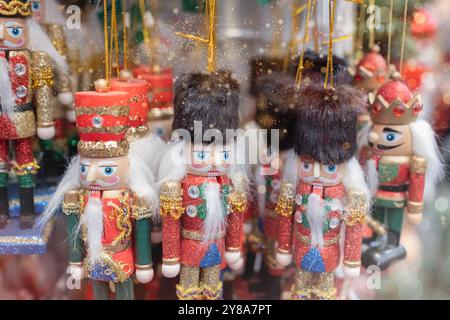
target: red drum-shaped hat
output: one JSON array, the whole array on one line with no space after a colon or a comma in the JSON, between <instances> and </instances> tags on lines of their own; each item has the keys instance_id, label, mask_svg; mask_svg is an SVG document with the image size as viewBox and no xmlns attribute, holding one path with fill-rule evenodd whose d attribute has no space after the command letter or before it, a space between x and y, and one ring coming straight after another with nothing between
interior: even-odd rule
<instances>
[{"instance_id":1,"label":"red drum-shaped hat","mask_svg":"<svg viewBox=\"0 0 450 320\"><path fill-rule=\"evenodd\" d=\"M148 112L149 112L148 93L148 85L147 81L138 79L112 79L110 85L110 89L114 91L124 91L129 93L129 133L135 137L141 137L148 133L148 128L146 124Z\"/></svg>"},{"instance_id":2,"label":"red drum-shaped hat","mask_svg":"<svg viewBox=\"0 0 450 320\"><path fill-rule=\"evenodd\" d=\"M102 158L117 157L126 155L128 151L128 143L126 137L129 121L129 93L121 91L111 91L105 92L89 91L75 92L76 125L78 129L80 138L78 145L78 151L80 155L93 158Z\"/></svg>"},{"instance_id":3,"label":"red drum-shaped hat","mask_svg":"<svg viewBox=\"0 0 450 320\"><path fill-rule=\"evenodd\" d=\"M149 95L150 110L150 118L154 119L173 116L173 74L171 69L166 69L160 73L145 73L138 76L139 79L147 80L150 96Z\"/></svg>"}]
</instances>

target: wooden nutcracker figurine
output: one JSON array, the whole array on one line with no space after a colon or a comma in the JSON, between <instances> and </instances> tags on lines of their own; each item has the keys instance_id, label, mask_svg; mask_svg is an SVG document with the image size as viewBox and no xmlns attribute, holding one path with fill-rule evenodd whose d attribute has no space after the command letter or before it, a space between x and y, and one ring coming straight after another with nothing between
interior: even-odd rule
<instances>
[{"instance_id":1,"label":"wooden nutcracker figurine","mask_svg":"<svg viewBox=\"0 0 450 320\"><path fill-rule=\"evenodd\" d=\"M88 91L75 93L76 124L80 135L78 146L79 155L74 158L44 213L44 221L52 216L61 204L66 218L69 237L69 253L70 273L76 279L81 279L85 273L93 282L94 295L95 299L108 299L110 294L109 283L115 284L116 299L134 299L134 292L132 276L135 275L138 281L144 283L151 281L153 274L150 243L150 219L156 202L152 181L152 173L137 153L130 149L126 136L129 120L129 93L118 91L107 91L107 80L99 80L95 82L97 92Z\"/></svg>"},{"instance_id":2,"label":"wooden nutcracker figurine","mask_svg":"<svg viewBox=\"0 0 450 320\"><path fill-rule=\"evenodd\" d=\"M35 135L44 140L53 138L55 132L53 112L51 101L53 78L51 56L54 52L50 42L39 26L31 17L30 2L23 0L0 0L0 101L1 105L0 124L0 228L4 228L8 222L9 217L8 198L8 183L9 171L11 167L18 177L19 184L20 210L20 228L29 228L33 225L35 216L34 195L34 176L39 168L32 152L32 139ZM9 142L13 143L14 160L10 162L9 153Z\"/></svg>"},{"instance_id":3,"label":"wooden nutcracker figurine","mask_svg":"<svg viewBox=\"0 0 450 320\"><path fill-rule=\"evenodd\" d=\"M347 86L326 89L321 83L304 86L297 93L297 121L294 145L295 153L291 154L284 167L283 180L276 209L279 216L278 245L277 262L285 267L293 261L296 267L296 274L292 292L292 299L334 299L336 294L334 272L340 263L341 251L340 241L344 241L343 250L344 272L347 277L358 277L360 269L362 231L369 200L369 194L361 167L355 158L356 142L356 116L365 102L359 91Z\"/></svg>"},{"instance_id":4,"label":"wooden nutcracker figurine","mask_svg":"<svg viewBox=\"0 0 450 320\"><path fill-rule=\"evenodd\" d=\"M227 129L236 130L239 122L238 109L239 86L228 71L220 71L206 74L188 74L180 77L175 84L174 115L173 130L183 138L179 141L172 141L167 151L163 154L159 171L160 189L160 213L162 220L163 263L162 272L167 277L174 277L180 272L180 281L176 288L178 299L220 299L222 285L220 274L221 268L226 263L233 269L241 267L243 262L241 255L243 215L246 209L247 199L246 193L247 177L233 159L242 154L242 150L236 150L235 139L226 134Z\"/></svg>"},{"instance_id":5,"label":"wooden nutcracker figurine","mask_svg":"<svg viewBox=\"0 0 450 320\"><path fill-rule=\"evenodd\" d=\"M372 155L366 166L369 186L374 197L374 209L373 218L387 227L390 236L386 245L381 248L377 248L367 254L364 264L374 264L386 269L392 261L406 257L406 251L400 244L401 231L404 217L412 224L418 224L422 219L424 190L433 188L436 182L442 175L442 162L432 128L426 121L418 119L422 106L419 96L413 94L406 84L401 81L399 73L393 73L393 79L381 86L375 94L369 97L371 105L370 114L373 126L367 140L372 150Z\"/></svg>"}]
</instances>

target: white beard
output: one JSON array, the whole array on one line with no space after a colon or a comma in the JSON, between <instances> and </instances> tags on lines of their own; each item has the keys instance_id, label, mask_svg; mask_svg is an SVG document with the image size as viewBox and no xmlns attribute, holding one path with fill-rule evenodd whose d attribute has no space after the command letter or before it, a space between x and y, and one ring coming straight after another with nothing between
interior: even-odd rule
<instances>
[{"instance_id":1,"label":"white beard","mask_svg":"<svg viewBox=\"0 0 450 320\"><path fill-rule=\"evenodd\" d=\"M310 228L311 234L311 245L314 246L323 247L323 226L325 214L324 202L322 198L315 194L310 194L309 196L306 214Z\"/></svg>"},{"instance_id":2,"label":"white beard","mask_svg":"<svg viewBox=\"0 0 450 320\"><path fill-rule=\"evenodd\" d=\"M94 197L90 196L84 211L84 213L81 217L79 227L85 226L87 233L87 241L89 261L91 265L101 261L101 259L103 252L102 240L103 234L103 212L101 199Z\"/></svg>"},{"instance_id":3,"label":"white beard","mask_svg":"<svg viewBox=\"0 0 450 320\"><path fill-rule=\"evenodd\" d=\"M371 196L374 196L377 191L378 187L378 173L375 160L371 160L366 161L367 179L367 185Z\"/></svg>"},{"instance_id":4,"label":"white beard","mask_svg":"<svg viewBox=\"0 0 450 320\"><path fill-rule=\"evenodd\" d=\"M225 220L221 198L220 189L220 184L216 183L207 183L205 188L206 214L206 218L204 222L203 229L203 242L211 242L215 240L217 236L225 230Z\"/></svg>"},{"instance_id":5,"label":"white beard","mask_svg":"<svg viewBox=\"0 0 450 320\"><path fill-rule=\"evenodd\" d=\"M15 99L11 87L11 81L9 75L9 64L7 60L3 58L0 58L0 103L2 107L2 111L8 118L12 119L14 112Z\"/></svg>"}]
</instances>

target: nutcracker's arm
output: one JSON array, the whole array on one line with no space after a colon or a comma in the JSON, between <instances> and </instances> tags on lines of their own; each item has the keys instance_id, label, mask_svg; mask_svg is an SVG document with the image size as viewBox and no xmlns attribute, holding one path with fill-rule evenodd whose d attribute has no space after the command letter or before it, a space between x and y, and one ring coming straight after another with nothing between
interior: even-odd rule
<instances>
[{"instance_id":1,"label":"nutcracker's arm","mask_svg":"<svg viewBox=\"0 0 450 320\"><path fill-rule=\"evenodd\" d=\"M231 211L227 218L228 222L226 237L225 239L226 251L233 252L240 252L242 241L242 230L244 221L244 213L247 209L247 197L245 191L244 185L244 181L238 181L234 186L234 190L229 196L229 203Z\"/></svg>"},{"instance_id":2,"label":"nutcracker's arm","mask_svg":"<svg viewBox=\"0 0 450 320\"><path fill-rule=\"evenodd\" d=\"M407 208L408 214L421 214L423 211L423 200L424 192L425 178L427 166L427 162L425 158L417 156L412 156L410 163L410 172L409 187L407 201Z\"/></svg>"},{"instance_id":3,"label":"nutcracker's arm","mask_svg":"<svg viewBox=\"0 0 450 320\"><path fill-rule=\"evenodd\" d=\"M183 193L180 182L176 181L165 181L161 187L160 196L160 215L162 219L162 234L163 264L170 265L179 263L180 255L180 219L184 213L183 200Z\"/></svg>"},{"instance_id":4,"label":"nutcracker's arm","mask_svg":"<svg viewBox=\"0 0 450 320\"><path fill-rule=\"evenodd\" d=\"M367 200L366 196L363 192L356 190L350 190L347 195L347 204L345 216L344 215L345 225L344 256L343 262L345 267L353 269L354 268L358 268L358 275L361 262L361 255L362 243L363 229L367 212Z\"/></svg>"},{"instance_id":5,"label":"nutcracker's arm","mask_svg":"<svg viewBox=\"0 0 450 320\"><path fill-rule=\"evenodd\" d=\"M292 229L294 205L295 189L294 184L286 181L283 181L280 189L280 193L275 210L279 217L278 237L278 252L284 254L290 254L292 247Z\"/></svg>"},{"instance_id":6,"label":"nutcracker's arm","mask_svg":"<svg viewBox=\"0 0 450 320\"><path fill-rule=\"evenodd\" d=\"M65 216L67 230L68 230L69 258L69 263L72 265L82 265L84 257L84 252L81 234L78 229L78 226L80 218L80 203L79 199L80 195L77 190L67 192L64 196L64 200L62 210Z\"/></svg>"},{"instance_id":7,"label":"nutcracker's arm","mask_svg":"<svg viewBox=\"0 0 450 320\"><path fill-rule=\"evenodd\" d=\"M134 228L135 243L136 261L135 259L136 269L141 270L147 270L152 268L152 257L150 236L151 232L151 206L143 199L136 195L133 195L132 216L135 220L135 230Z\"/></svg>"},{"instance_id":8,"label":"nutcracker's arm","mask_svg":"<svg viewBox=\"0 0 450 320\"><path fill-rule=\"evenodd\" d=\"M50 58L46 53L39 51L32 52L32 85L35 92L35 97L37 121L38 135L40 130L45 129L54 128L54 117L52 101L53 101L52 97L53 73ZM49 139L53 137L54 131L53 129L53 134L49 134L46 136L39 138L45 139Z\"/></svg>"}]
</instances>

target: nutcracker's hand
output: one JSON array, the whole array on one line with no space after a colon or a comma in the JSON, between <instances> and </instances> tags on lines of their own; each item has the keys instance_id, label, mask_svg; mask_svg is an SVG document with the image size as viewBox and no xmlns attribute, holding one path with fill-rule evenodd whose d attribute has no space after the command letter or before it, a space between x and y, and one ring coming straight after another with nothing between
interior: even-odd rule
<instances>
[{"instance_id":1,"label":"nutcracker's hand","mask_svg":"<svg viewBox=\"0 0 450 320\"><path fill-rule=\"evenodd\" d=\"M57 95L58 100L62 105L67 106L71 106L73 102L73 96L72 92L62 92Z\"/></svg>"},{"instance_id":2,"label":"nutcracker's hand","mask_svg":"<svg viewBox=\"0 0 450 320\"><path fill-rule=\"evenodd\" d=\"M177 276L180 270L180 264L174 264L168 265L163 263L162 268L162 274L167 278L173 278Z\"/></svg>"},{"instance_id":3,"label":"nutcracker's hand","mask_svg":"<svg viewBox=\"0 0 450 320\"><path fill-rule=\"evenodd\" d=\"M244 263L244 260L241 256L238 261L236 263L232 264L228 264L229 268L232 270L239 270L243 267Z\"/></svg>"},{"instance_id":4,"label":"nutcracker's hand","mask_svg":"<svg viewBox=\"0 0 450 320\"><path fill-rule=\"evenodd\" d=\"M53 138L55 134L55 127L53 126L49 127L38 127L37 130L37 135L40 139L44 140L48 140Z\"/></svg>"},{"instance_id":5,"label":"nutcracker's hand","mask_svg":"<svg viewBox=\"0 0 450 320\"><path fill-rule=\"evenodd\" d=\"M291 264L292 260L292 254L288 253L283 253L277 252L276 255L276 259L279 264L283 267L285 267Z\"/></svg>"},{"instance_id":6,"label":"nutcracker's hand","mask_svg":"<svg viewBox=\"0 0 450 320\"><path fill-rule=\"evenodd\" d=\"M408 222L409 223L414 225L418 225L422 221L423 215L422 213L409 213L406 207L404 210L404 213Z\"/></svg>"},{"instance_id":7,"label":"nutcracker's hand","mask_svg":"<svg viewBox=\"0 0 450 320\"><path fill-rule=\"evenodd\" d=\"M66 117L69 122L74 123L76 120L76 114L74 109L68 109L66 112Z\"/></svg>"},{"instance_id":8,"label":"nutcracker's hand","mask_svg":"<svg viewBox=\"0 0 450 320\"><path fill-rule=\"evenodd\" d=\"M135 272L136 278L140 283L146 283L150 282L153 278L154 274L154 272L152 268L148 268L150 269L136 269L136 274Z\"/></svg>"},{"instance_id":9,"label":"nutcracker's hand","mask_svg":"<svg viewBox=\"0 0 450 320\"><path fill-rule=\"evenodd\" d=\"M360 273L360 267L349 267L344 265L343 271L346 278L355 278L359 277Z\"/></svg>"},{"instance_id":10,"label":"nutcracker's hand","mask_svg":"<svg viewBox=\"0 0 450 320\"><path fill-rule=\"evenodd\" d=\"M83 265L78 265L69 265L68 270L68 272L74 280L82 280L84 277L84 269Z\"/></svg>"},{"instance_id":11,"label":"nutcracker's hand","mask_svg":"<svg viewBox=\"0 0 450 320\"><path fill-rule=\"evenodd\" d=\"M228 265L236 264L241 257L241 255L240 251L226 251L224 257L225 255L225 259Z\"/></svg>"},{"instance_id":12,"label":"nutcracker's hand","mask_svg":"<svg viewBox=\"0 0 450 320\"><path fill-rule=\"evenodd\" d=\"M160 230L156 230L158 231L152 231L151 234L151 243L154 244L158 244L162 242L162 231Z\"/></svg>"}]
</instances>

